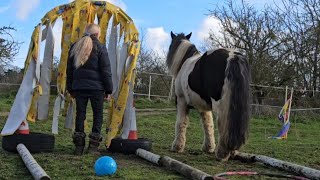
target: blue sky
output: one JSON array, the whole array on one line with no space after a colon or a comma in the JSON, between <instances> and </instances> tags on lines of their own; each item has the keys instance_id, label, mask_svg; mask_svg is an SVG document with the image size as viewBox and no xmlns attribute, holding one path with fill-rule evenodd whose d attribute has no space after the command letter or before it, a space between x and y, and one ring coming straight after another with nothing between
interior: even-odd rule
<instances>
[{"instance_id":1,"label":"blue sky","mask_svg":"<svg viewBox=\"0 0 320 180\"><path fill-rule=\"evenodd\" d=\"M199 43L207 36L210 29L217 30L218 28L218 22L206 15L208 13L208 9L213 9L216 5L220 5L225 2L222 0L201 0L197 1L191 0L169 0L165 1L145 0L107 0L122 8L134 21L138 29L143 29L145 36L146 45L150 48L154 49L157 51L162 51L166 49L170 40L170 31L188 33L193 31L192 41ZM2 17L0 21L0 26L6 26L11 25L17 29L13 36L18 40L24 42L21 47L20 53L16 57L14 65L22 67L26 56L31 36L35 26L40 22L40 20L48 11L57 6L68 3L73 0L0 0L0 16ZM61 36L61 23L57 23L55 28L56 38L59 38L59 33ZM260 5L264 1L258 1ZM253 4L255 0L251 0ZM59 41L55 43L59 44Z\"/></svg>"}]
</instances>

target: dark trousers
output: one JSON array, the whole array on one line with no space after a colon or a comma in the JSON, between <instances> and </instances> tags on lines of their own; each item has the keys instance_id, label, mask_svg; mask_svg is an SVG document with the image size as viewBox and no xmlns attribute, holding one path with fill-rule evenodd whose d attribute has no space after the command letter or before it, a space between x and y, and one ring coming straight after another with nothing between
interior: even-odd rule
<instances>
[{"instance_id":1,"label":"dark trousers","mask_svg":"<svg viewBox=\"0 0 320 180\"><path fill-rule=\"evenodd\" d=\"M75 93L76 97L76 124L75 131L78 132L84 132L84 122L86 118L86 111L89 98L90 100L93 113L93 122L92 133L95 133L100 134L103 120L103 108L104 96L104 91L99 91L93 90L91 91L88 90L84 91L78 91Z\"/></svg>"}]
</instances>

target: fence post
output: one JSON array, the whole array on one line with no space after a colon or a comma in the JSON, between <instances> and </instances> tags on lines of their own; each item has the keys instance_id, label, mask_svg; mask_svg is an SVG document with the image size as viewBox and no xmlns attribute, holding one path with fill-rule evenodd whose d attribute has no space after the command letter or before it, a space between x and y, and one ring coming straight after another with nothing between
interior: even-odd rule
<instances>
[{"instance_id":1,"label":"fence post","mask_svg":"<svg viewBox=\"0 0 320 180\"><path fill-rule=\"evenodd\" d=\"M285 98L284 105L287 101L287 96L288 90L288 86L286 86L285 94Z\"/></svg>"},{"instance_id":2,"label":"fence post","mask_svg":"<svg viewBox=\"0 0 320 180\"><path fill-rule=\"evenodd\" d=\"M172 77L170 90L169 94L168 101L171 101L173 94L174 81L174 77Z\"/></svg>"},{"instance_id":3,"label":"fence post","mask_svg":"<svg viewBox=\"0 0 320 180\"><path fill-rule=\"evenodd\" d=\"M149 76L149 88L148 97L150 101L151 99L151 84L152 78L150 74Z\"/></svg>"},{"instance_id":4,"label":"fence post","mask_svg":"<svg viewBox=\"0 0 320 180\"><path fill-rule=\"evenodd\" d=\"M315 95L315 88L313 88L313 98Z\"/></svg>"}]
</instances>

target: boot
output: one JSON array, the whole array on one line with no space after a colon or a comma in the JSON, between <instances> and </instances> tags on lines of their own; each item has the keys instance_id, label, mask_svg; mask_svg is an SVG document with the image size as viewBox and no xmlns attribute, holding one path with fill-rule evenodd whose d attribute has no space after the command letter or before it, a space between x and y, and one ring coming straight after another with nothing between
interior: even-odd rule
<instances>
[{"instance_id":1,"label":"boot","mask_svg":"<svg viewBox=\"0 0 320 180\"><path fill-rule=\"evenodd\" d=\"M82 155L84 150L85 144L85 140L86 134L83 132L74 132L73 137L72 135L73 141L73 142L75 145L75 149L74 154L77 155Z\"/></svg>"},{"instance_id":2,"label":"boot","mask_svg":"<svg viewBox=\"0 0 320 180\"><path fill-rule=\"evenodd\" d=\"M100 134L96 133L91 133L89 136L89 140L88 153L92 153L97 154L99 153L99 147L101 140L102 142L102 136L101 138Z\"/></svg>"}]
</instances>

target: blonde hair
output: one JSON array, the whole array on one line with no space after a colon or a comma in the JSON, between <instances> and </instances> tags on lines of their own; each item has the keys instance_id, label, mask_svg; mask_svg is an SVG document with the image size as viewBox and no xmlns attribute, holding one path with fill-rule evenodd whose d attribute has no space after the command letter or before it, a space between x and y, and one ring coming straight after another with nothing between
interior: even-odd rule
<instances>
[{"instance_id":1,"label":"blonde hair","mask_svg":"<svg viewBox=\"0 0 320 180\"><path fill-rule=\"evenodd\" d=\"M74 56L75 62L75 67L78 68L84 64L85 64L89 57L92 51L93 46L93 42L90 36L94 36L98 38L99 38L100 34L100 28L98 25L94 24L90 24L86 27L85 32L85 36L78 40L74 45L71 51L71 56Z\"/></svg>"}]
</instances>

